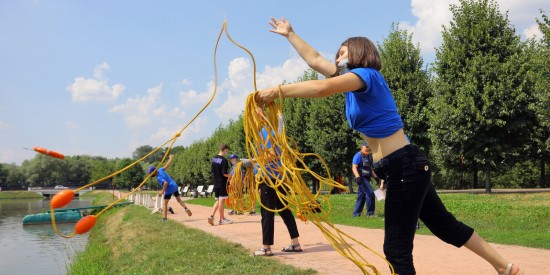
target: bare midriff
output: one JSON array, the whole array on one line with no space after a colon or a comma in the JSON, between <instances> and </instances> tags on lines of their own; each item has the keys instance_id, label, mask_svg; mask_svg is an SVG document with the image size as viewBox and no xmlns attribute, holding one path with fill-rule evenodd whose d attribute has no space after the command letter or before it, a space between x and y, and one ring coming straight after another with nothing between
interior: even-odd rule
<instances>
[{"instance_id":1,"label":"bare midriff","mask_svg":"<svg viewBox=\"0 0 550 275\"><path fill-rule=\"evenodd\" d=\"M391 135L387 137L383 138L373 138L362 135L367 142L370 148L373 157L373 161L376 162L380 160L401 148L409 144L410 144L404 133L402 128Z\"/></svg>"}]
</instances>

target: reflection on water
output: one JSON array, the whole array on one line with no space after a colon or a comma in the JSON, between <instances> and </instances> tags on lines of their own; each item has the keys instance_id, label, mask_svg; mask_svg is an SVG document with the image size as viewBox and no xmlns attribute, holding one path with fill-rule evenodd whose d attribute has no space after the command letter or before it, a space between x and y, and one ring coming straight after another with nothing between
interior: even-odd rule
<instances>
[{"instance_id":1,"label":"reflection on water","mask_svg":"<svg viewBox=\"0 0 550 275\"><path fill-rule=\"evenodd\" d=\"M55 233L51 224L35 225L22 225L22 221L23 217L29 214L35 214L49 209L49 200L0 200L0 274L66 274L71 259L77 252L82 251L85 247L87 239L87 234L83 235L77 235L71 239L67 239L59 236ZM58 224L58 227L62 234L68 235L74 230L74 223ZM82 207L91 205L90 201L75 199L66 207Z\"/></svg>"}]
</instances>

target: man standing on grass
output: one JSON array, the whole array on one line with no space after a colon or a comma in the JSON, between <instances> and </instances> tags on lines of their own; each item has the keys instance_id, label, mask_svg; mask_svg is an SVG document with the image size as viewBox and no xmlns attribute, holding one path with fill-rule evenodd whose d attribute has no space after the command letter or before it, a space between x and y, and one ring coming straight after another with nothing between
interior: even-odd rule
<instances>
[{"instance_id":1,"label":"man standing on grass","mask_svg":"<svg viewBox=\"0 0 550 275\"><path fill-rule=\"evenodd\" d=\"M211 171L213 176L214 184L214 192L216 201L212 209L211 215L208 219L208 224L214 225L214 216L218 210L220 216L219 225L230 224L234 222L224 217L224 203L226 198L228 198L227 188L229 175L229 167L228 160L224 157L230 150L229 146L225 144L221 144L219 154L212 158L212 162Z\"/></svg>"},{"instance_id":2,"label":"man standing on grass","mask_svg":"<svg viewBox=\"0 0 550 275\"><path fill-rule=\"evenodd\" d=\"M180 195L178 191L178 186L176 182L167 174L166 169L168 169L171 164L173 159L173 155L170 155L169 158L164 167L157 170L155 166L151 166L148 171L148 174L152 174L152 177L156 177L159 184L162 189L158 194L159 197L164 195L163 208L163 217L162 221L167 221L167 214L168 202L171 198L172 195L174 195L179 204L185 209L186 213L191 217L192 213L182 200L180 199ZM173 214L173 209L172 211L170 207L170 209Z\"/></svg>"},{"instance_id":3,"label":"man standing on grass","mask_svg":"<svg viewBox=\"0 0 550 275\"><path fill-rule=\"evenodd\" d=\"M372 165L373 161L370 153L370 149L366 141L362 143L361 150L354 155L352 162L352 171L355 177L355 180L358 186L356 205L354 206L353 217L359 217L361 214L364 206L367 205L366 214L367 217L373 217L375 209L374 191L370 183L370 180L372 176Z\"/></svg>"}]
</instances>

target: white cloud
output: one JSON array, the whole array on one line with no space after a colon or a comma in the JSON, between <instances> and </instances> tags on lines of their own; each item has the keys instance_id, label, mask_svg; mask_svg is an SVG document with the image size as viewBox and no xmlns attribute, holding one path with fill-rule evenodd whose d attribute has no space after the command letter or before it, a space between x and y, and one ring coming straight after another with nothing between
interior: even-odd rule
<instances>
[{"instance_id":1,"label":"white cloud","mask_svg":"<svg viewBox=\"0 0 550 275\"><path fill-rule=\"evenodd\" d=\"M418 18L416 22L412 24L408 22L400 22L399 27L413 34L414 44L419 43L422 51L425 52L432 52L435 47L441 44L441 31L443 30L442 26L448 24L452 18L452 15L449 9L450 4L457 4L459 0L442 0L438 1L424 0L411 0L412 12L411 10L412 15Z\"/></svg>"},{"instance_id":2,"label":"white cloud","mask_svg":"<svg viewBox=\"0 0 550 275\"><path fill-rule=\"evenodd\" d=\"M410 33L413 33L413 39L415 44L419 43L423 54L430 54L434 52L434 48L439 47L442 41L441 34L443 25L448 26L453 14L449 10L451 4L456 5L460 4L458 0L441 0L437 1L427 0L411 0L411 12L413 16L417 18L416 22L400 22L399 27L406 30ZM503 15L507 10L511 25L517 28L518 34L523 34L527 36L533 33L533 25L535 18L540 17L539 9L550 10L550 1L544 0L524 0L520 1L514 0L498 0L498 6Z\"/></svg>"},{"instance_id":3,"label":"white cloud","mask_svg":"<svg viewBox=\"0 0 550 275\"><path fill-rule=\"evenodd\" d=\"M253 68L249 59L241 58L236 58L230 62L228 70L228 78L224 80L222 85L223 91L227 91L227 97L224 103L219 107L214 110L223 123L230 119L236 119L244 109L247 96L254 91L253 82ZM295 81L307 69L307 65L300 57L294 57L284 62L282 66L270 67L272 66L266 66L263 71L257 73L257 88L259 90L283 83L284 81L291 82Z\"/></svg>"},{"instance_id":4,"label":"white cloud","mask_svg":"<svg viewBox=\"0 0 550 275\"><path fill-rule=\"evenodd\" d=\"M195 90L191 90L184 92L180 92L179 96L181 105L186 106L197 106L206 104L206 102L210 99L212 95L212 91L206 92L198 92Z\"/></svg>"},{"instance_id":5,"label":"white cloud","mask_svg":"<svg viewBox=\"0 0 550 275\"><path fill-rule=\"evenodd\" d=\"M133 98L129 98L124 104L117 105L110 109L111 112L118 113L123 115L125 124L130 128L140 128L146 126L150 126L153 122L158 123L164 122L168 119L176 117L181 117L185 114L178 108L170 108L165 105L160 103L161 102L160 97L163 85L161 84L147 90L147 95L143 97L139 96L139 95Z\"/></svg>"},{"instance_id":6,"label":"white cloud","mask_svg":"<svg viewBox=\"0 0 550 275\"><path fill-rule=\"evenodd\" d=\"M543 35L539 28L538 24L534 24L529 27L525 29L524 28L523 35L528 38L533 38L540 39L544 36Z\"/></svg>"},{"instance_id":7,"label":"white cloud","mask_svg":"<svg viewBox=\"0 0 550 275\"><path fill-rule=\"evenodd\" d=\"M207 123L208 119L204 116L199 116L185 129L177 139L175 146L180 145L186 144L187 145L191 143L200 132L201 134ZM149 136L149 141L153 144L160 145L165 142L166 142L175 137L176 134L183 129L184 126L186 126L187 122L184 124L178 124L176 123L169 127L162 127L157 131ZM203 135L207 135L204 132Z\"/></svg>"},{"instance_id":8,"label":"white cloud","mask_svg":"<svg viewBox=\"0 0 550 275\"><path fill-rule=\"evenodd\" d=\"M110 69L110 65L104 62L94 68L94 74L93 78L77 77L75 78L73 83L68 86L67 89L72 95L72 99L74 102L85 101L107 101L116 99L124 92L125 86L121 84L116 84L109 87L109 79L103 75L104 72Z\"/></svg>"}]
</instances>

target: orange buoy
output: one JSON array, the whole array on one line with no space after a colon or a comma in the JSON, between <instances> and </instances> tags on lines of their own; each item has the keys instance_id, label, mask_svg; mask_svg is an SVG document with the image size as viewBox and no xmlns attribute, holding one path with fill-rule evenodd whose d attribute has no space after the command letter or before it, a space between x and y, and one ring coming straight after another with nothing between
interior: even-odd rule
<instances>
[{"instance_id":1,"label":"orange buoy","mask_svg":"<svg viewBox=\"0 0 550 275\"><path fill-rule=\"evenodd\" d=\"M226 205L231 208L232 206L232 205L231 201L229 197L228 196L225 200Z\"/></svg>"},{"instance_id":2,"label":"orange buoy","mask_svg":"<svg viewBox=\"0 0 550 275\"><path fill-rule=\"evenodd\" d=\"M94 215L89 215L82 218L76 223L74 231L78 234L83 234L87 232L92 229L95 225L96 221L96 216Z\"/></svg>"},{"instance_id":3,"label":"orange buoy","mask_svg":"<svg viewBox=\"0 0 550 275\"><path fill-rule=\"evenodd\" d=\"M48 150L44 148L36 146L32 148L35 150L33 151L35 151L42 154L52 157L62 159L64 159L65 156L62 154L55 151Z\"/></svg>"},{"instance_id":4,"label":"orange buoy","mask_svg":"<svg viewBox=\"0 0 550 275\"><path fill-rule=\"evenodd\" d=\"M75 194L73 190L63 190L54 195L50 202L50 206L53 208L60 208L66 206L73 199Z\"/></svg>"},{"instance_id":5,"label":"orange buoy","mask_svg":"<svg viewBox=\"0 0 550 275\"><path fill-rule=\"evenodd\" d=\"M307 221L307 217L300 212L299 213L298 211L297 216L301 221L305 222Z\"/></svg>"}]
</instances>

